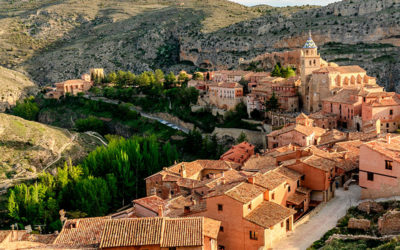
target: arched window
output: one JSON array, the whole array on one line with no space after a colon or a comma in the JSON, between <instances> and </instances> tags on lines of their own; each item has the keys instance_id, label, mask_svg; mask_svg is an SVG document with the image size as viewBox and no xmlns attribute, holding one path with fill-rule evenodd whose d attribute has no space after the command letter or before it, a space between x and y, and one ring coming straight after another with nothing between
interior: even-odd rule
<instances>
[{"instance_id":1,"label":"arched window","mask_svg":"<svg viewBox=\"0 0 400 250\"><path fill-rule=\"evenodd\" d=\"M316 60L314 58L313 64L314 62L314 67L316 64Z\"/></svg>"},{"instance_id":2,"label":"arched window","mask_svg":"<svg viewBox=\"0 0 400 250\"><path fill-rule=\"evenodd\" d=\"M312 65L312 61L310 59L309 63L310 67Z\"/></svg>"}]
</instances>

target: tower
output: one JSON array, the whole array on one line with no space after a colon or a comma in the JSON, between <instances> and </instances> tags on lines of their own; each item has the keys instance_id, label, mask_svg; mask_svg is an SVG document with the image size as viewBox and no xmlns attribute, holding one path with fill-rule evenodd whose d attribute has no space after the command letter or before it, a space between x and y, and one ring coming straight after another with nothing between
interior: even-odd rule
<instances>
[{"instance_id":1,"label":"tower","mask_svg":"<svg viewBox=\"0 0 400 250\"><path fill-rule=\"evenodd\" d=\"M306 111L310 111L310 104L312 96L312 91L313 87L310 81L311 77L313 71L320 69L321 65L321 58L318 52L318 48L313 40L311 35L311 31L309 31L309 37L305 44L301 50L300 60L301 66L301 79L302 85L301 89L302 89L303 106Z\"/></svg>"}]
</instances>

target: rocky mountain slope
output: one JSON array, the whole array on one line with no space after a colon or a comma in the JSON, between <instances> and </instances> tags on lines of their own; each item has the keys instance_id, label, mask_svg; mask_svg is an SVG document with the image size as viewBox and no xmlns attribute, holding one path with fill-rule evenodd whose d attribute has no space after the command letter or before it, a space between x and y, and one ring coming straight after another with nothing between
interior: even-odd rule
<instances>
[{"instance_id":1,"label":"rocky mountain slope","mask_svg":"<svg viewBox=\"0 0 400 250\"><path fill-rule=\"evenodd\" d=\"M67 130L49 126L34 122L25 120L15 116L0 113L0 188L6 183L10 181L15 181L19 179L28 179L34 177L39 172L46 168L50 170L54 167L61 164L68 159L77 160L84 157L97 146L102 145L98 139L85 134L72 133Z\"/></svg>"},{"instance_id":2,"label":"rocky mountain slope","mask_svg":"<svg viewBox=\"0 0 400 250\"><path fill-rule=\"evenodd\" d=\"M5 68L0 66L0 111L3 111L8 108L15 105L17 101L21 100L27 97L27 96L36 94L38 91L38 87L26 76L18 72L11 70Z\"/></svg>"},{"instance_id":3,"label":"rocky mountain slope","mask_svg":"<svg viewBox=\"0 0 400 250\"><path fill-rule=\"evenodd\" d=\"M56 0L10 1L0 0L0 4L4 6L0 12L0 64L15 69L28 71L36 82L40 84L50 83L77 76L91 67L103 67L107 70L125 69L137 72L157 68L176 71L182 68L193 70L200 67L217 68L237 68L241 59L248 60L266 52L281 51L301 47L307 37L308 30L312 30L316 43L321 47L321 55L328 60L335 61L341 64L358 64L367 69L370 74L379 77L381 83L391 89L399 82L400 8L400 0L346 0L323 7L308 6L300 8L275 8L264 6L249 8L224 0L90 0Z\"/></svg>"}]
</instances>

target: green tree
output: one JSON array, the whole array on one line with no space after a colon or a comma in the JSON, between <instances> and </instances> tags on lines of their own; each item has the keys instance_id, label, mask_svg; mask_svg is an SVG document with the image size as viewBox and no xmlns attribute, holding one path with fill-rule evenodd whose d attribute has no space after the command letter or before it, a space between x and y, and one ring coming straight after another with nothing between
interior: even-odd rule
<instances>
[{"instance_id":1,"label":"green tree","mask_svg":"<svg viewBox=\"0 0 400 250\"><path fill-rule=\"evenodd\" d=\"M237 141L236 139L237 143L241 143L245 141L247 141L247 137L245 133L243 132L241 132L241 133L237 139Z\"/></svg>"},{"instance_id":2,"label":"green tree","mask_svg":"<svg viewBox=\"0 0 400 250\"><path fill-rule=\"evenodd\" d=\"M38 106L35 101L34 97L32 96L28 98L27 98L23 101L22 102L18 101L16 106L15 106L13 110L13 114L22 118L29 120L36 120L39 112L40 110Z\"/></svg>"},{"instance_id":3,"label":"green tree","mask_svg":"<svg viewBox=\"0 0 400 250\"><path fill-rule=\"evenodd\" d=\"M175 74L172 72L171 72L167 75L166 75L165 79L165 83L166 87L175 86L177 80Z\"/></svg>"},{"instance_id":4,"label":"green tree","mask_svg":"<svg viewBox=\"0 0 400 250\"><path fill-rule=\"evenodd\" d=\"M281 69L280 65L278 64L277 63L274 67L273 71L271 72L271 76L276 77L280 77L282 76Z\"/></svg>"},{"instance_id":5,"label":"green tree","mask_svg":"<svg viewBox=\"0 0 400 250\"><path fill-rule=\"evenodd\" d=\"M116 83L117 81L117 74L114 72L112 72L108 74L106 78L106 81L110 83Z\"/></svg>"},{"instance_id":6,"label":"green tree","mask_svg":"<svg viewBox=\"0 0 400 250\"><path fill-rule=\"evenodd\" d=\"M15 220L19 220L19 208L17 203L16 200L15 194L13 190L11 190L8 199L8 203L7 207L8 211L8 215L11 216L9 217Z\"/></svg>"},{"instance_id":7,"label":"green tree","mask_svg":"<svg viewBox=\"0 0 400 250\"><path fill-rule=\"evenodd\" d=\"M187 84L188 80L189 82L189 77L186 72L183 71L179 73L178 78L179 83L184 85Z\"/></svg>"},{"instance_id":8,"label":"green tree","mask_svg":"<svg viewBox=\"0 0 400 250\"><path fill-rule=\"evenodd\" d=\"M288 67L282 69L282 77L286 78L290 78L291 77L296 76L296 75L295 71L290 67L292 66L288 66Z\"/></svg>"},{"instance_id":9,"label":"green tree","mask_svg":"<svg viewBox=\"0 0 400 250\"><path fill-rule=\"evenodd\" d=\"M164 81L165 76L162 70L158 69L156 70L155 71L155 85L158 87L163 87Z\"/></svg>"},{"instance_id":10,"label":"green tree","mask_svg":"<svg viewBox=\"0 0 400 250\"><path fill-rule=\"evenodd\" d=\"M106 128L105 130L105 125L103 121L93 116L89 116L88 118L84 119L79 119L75 121L75 125L76 129L80 132L93 131L97 132L101 134L105 134Z\"/></svg>"},{"instance_id":11,"label":"green tree","mask_svg":"<svg viewBox=\"0 0 400 250\"><path fill-rule=\"evenodd\" d=\"M266 101L265 106L265 110L266 112L270 111L274 111L278 110L280 105L279 104L278 100L275 94L276 93L273 93L270 99Z\"/></svg>"},{"instance_id":12,"label":"green tree","mask_svg":"<svg viewBox=\"0 0 400 250\"><path fill-rule=\"evenodd\" d=\"M193 76L193 79L196 80L204 80L204 75L200 72L195 72Z\"/></svg>"}]
</instances>

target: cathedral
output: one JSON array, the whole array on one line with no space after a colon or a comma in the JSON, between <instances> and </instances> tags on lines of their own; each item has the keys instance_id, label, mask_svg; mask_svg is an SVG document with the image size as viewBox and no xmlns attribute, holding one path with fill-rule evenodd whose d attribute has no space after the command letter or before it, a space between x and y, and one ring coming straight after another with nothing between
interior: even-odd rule
<instances>
[{"instance_id":1,"label":"cathedral","mask_svg":"<svg viewBox=\"0 0 400 250\"><path fill-rule=\"evenodd\" d=\"M322 100L335 95L340 90L345 88L350 89L360 89L366 86L372 86L376 85L376 79L367 75L365 70L358 66L339 66L334 63L329 63L323 60L318 52L318 48L313 40L310 32L309 37L305 44L301 50L300 60L301 86L300 90L303 104L303 110L310 113L318 111L322 109Z\"/></svg>"}]
</instances>

